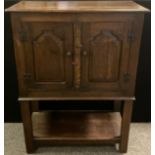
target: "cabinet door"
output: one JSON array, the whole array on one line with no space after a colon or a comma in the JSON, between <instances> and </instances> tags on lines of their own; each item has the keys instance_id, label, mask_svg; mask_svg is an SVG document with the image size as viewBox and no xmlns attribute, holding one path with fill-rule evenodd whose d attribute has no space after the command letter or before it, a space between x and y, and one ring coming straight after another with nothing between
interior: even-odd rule
<instances>
[{"instance_id":1,"label":"cabinet door","mask_svg":"<svg viewBox=\"0 0 155 155\"><path fill-rule=\"evenodd\" d=\"M129 44L128 33L130 32L129 27L130 27L127 23L119 22L97 22L95 23L85 23L83 26L82 35L83 33L82 39L83 45L81 61L82 75L81 74L82 87L92 90L98 89L95 90L103 89L102 90L118 91L125 88L128 83L128 72L129 50Z\"/></svg>"},{"instance_id":2,"label":"cabinet door","mask_svg":"<svg viewBox=\"0 0 155 155\"><path fill-rule=\"evenodd\" d=\"M43 22L27 22L23 23L23 30L26 36L26 37L25 41L23 38L24 49L25 50L20 52L24 52L25 60L25 72L24 79L28 88L28 90L39 90L43 91L54 90L62 90L71 87L72 83L72 47L72 39L73 41L72 34L73 34L72 29L72 24L64 23L45 22L47 21Z\"/></svg>"}]
</instances>

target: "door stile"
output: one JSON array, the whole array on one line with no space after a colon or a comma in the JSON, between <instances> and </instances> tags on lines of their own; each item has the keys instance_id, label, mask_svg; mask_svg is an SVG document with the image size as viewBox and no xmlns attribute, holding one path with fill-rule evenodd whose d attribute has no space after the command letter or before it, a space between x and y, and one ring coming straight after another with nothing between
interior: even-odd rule
<instances>
[{"instance_id":1,"label":"door stile","mask_svg":"<svg viewBox=\"0 0 155 155\"><path fill-rule=\"evenodd\" d=\"M79 23L75 23L74 26L74 54L73 63L72 63L74 67L73 66L74 70L74 86L76 89L80 88L81 78L81 65L80 61L81 57L81 46L82 48L81 41L81 24Z\"/></svg>"}]
</instances>

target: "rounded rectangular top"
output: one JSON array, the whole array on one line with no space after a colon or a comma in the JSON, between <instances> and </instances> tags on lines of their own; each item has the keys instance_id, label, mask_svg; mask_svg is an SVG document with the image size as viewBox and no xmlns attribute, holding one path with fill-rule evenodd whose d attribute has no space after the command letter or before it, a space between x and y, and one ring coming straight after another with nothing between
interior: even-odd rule
<instances>
[{"instance_id":1,"label":"rounded rectangular top","mask_svg":"<svg viewBox=\"0 0 155 155\"><path fill-rule=\"evenodd\" d=\"M10 12L147 12L150 10L132 1L22 1L6 9L5 11Z\"/></svg>"}]
</instances>

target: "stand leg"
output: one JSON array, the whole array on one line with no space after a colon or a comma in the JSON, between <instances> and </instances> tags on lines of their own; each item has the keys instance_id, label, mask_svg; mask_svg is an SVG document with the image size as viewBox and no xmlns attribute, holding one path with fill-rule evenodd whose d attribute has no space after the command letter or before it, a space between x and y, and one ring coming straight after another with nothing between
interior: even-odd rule
<instances>
[{"instance_id":1,"label":"stand leg","mask_svg":"<svg viewBox=\"0 0 155 155\"><path fill-rule=\"evenodd\" d=\"M31 110L32 112L36 112L39 111L39 102L37 101L31 101L30 105L31 103Z\"/></svg>"},{"instance_id":2,"label":"stand leg","mask_svg":"<svg viewBox=\"0 0 155 155\"><path fill-rule=\"evenodd\" d=\"M114 111L116 112L120 112L121 110L121 105L122 101L118 100L119 101L114 101Z\"/></svg>"},{"instance_id":3,"label":"stand leg","mask_svg":"<svg viewBox=\"0 0 155 155\"><path fill-rule=\"evenodd\" d=\"M27 153L32 153L34 150L33 138L32 125L31 117L30 108L30 102L28 101L22 101L21 103L20 101L21 108L21 112L23 123L25 138L26 147Z\"/></svg>"},{"instance_id":4,"label":"stand leg","mask_svg":"<svg viewBox=\"0 0 155 155\"><path fill-rule=\"evenodd\" d=\"M132 112L133 101L125 101L123 107L122 123L121 128L121 143L120 141L119 151L122 153L126 153L127 151L128 143L129 131L131 118Z\"/></svg>"}]
</instances>

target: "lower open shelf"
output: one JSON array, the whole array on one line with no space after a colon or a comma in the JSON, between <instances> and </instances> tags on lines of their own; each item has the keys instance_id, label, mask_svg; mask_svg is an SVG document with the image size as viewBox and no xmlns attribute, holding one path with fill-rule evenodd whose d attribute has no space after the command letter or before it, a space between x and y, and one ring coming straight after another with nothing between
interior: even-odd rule
<instances>
[{"instance_id":1,"label":"lower open shelf","mask_svg":"<svg viewBox=\"0 0 155 155\"><path fill-rule=\"evenodd\" d=\"M32 115L33 133L35 142L42 145L53 144L55 145L60 144L91 144L116 143L120 141L120 133L121 121L121 117L119 112L86 112L81 112L76 111L66 112L65 111L61 112L53 112L47 111L45 112L34 112Z\"/></svg>"}]
</instances>

